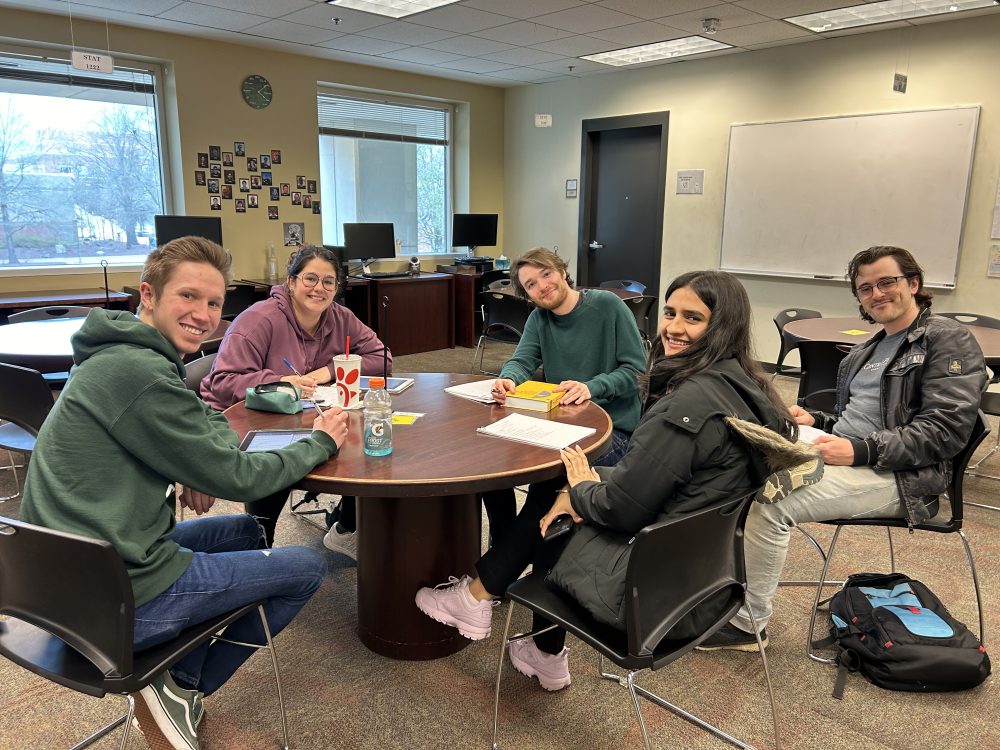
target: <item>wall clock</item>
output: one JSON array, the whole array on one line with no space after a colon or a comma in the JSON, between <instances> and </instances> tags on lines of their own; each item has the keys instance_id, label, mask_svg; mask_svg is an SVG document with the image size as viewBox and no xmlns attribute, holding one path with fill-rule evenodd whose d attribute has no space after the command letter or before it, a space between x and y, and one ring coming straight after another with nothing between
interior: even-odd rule
<instances>
[{"instance_id":1,"label":"wall clock","mask_svg":"<svg viewBox=\"0 0 1000 750\"><path fill-rule=\"evenodd\" d=\"M270 105L273 97L273 93L271 85L267 79L260 75L254 74L244 79L242 86L242 95L247 104L253 108L258 109L263 109Z\"/></svg>"}]
</instances>

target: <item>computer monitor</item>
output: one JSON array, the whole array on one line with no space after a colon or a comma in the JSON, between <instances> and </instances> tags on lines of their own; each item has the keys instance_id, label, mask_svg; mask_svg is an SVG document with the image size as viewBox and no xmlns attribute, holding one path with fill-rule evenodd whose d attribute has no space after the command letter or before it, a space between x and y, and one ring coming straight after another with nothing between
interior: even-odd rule
<instances>
[{"instance_id":1,"label":"computer monitor","mask_svg":"<svg viewBox=\"0 0 1000 750\"><path fill-rule=\"evenodd\" d=\"M497 234L498 214L453 214L452 245L456 247L466 246L471 251L480 246L496 246Z\"/></svg>"},{"instance_id":2,"label":"computer monitor","mask_svg":"<svg viewBox=\"0 0 1000 750\"><path fill-rule=\"evenodd\" d=\"M346 258L364 260L396 257L396 252L393 223L344 223L343 227L346 251Z\"/></svg>"},{"instance_id":3,"label":"computer monitor","mask_svg":"<svg viewBox=\"0 0 1000 750\"><path fill-rule=\"evenodd\" d=\"M163 215L154 215L154 222L157 246L161 246L166 243L177 238L191 235L206 238L222 246L222 238L221 219L216 217Z\"/></svg>"}]
</instances>

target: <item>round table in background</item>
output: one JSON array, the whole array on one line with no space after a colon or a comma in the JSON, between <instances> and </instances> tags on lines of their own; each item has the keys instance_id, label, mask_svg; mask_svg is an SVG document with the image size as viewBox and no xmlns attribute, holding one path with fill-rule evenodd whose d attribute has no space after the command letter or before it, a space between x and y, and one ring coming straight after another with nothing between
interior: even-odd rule
<instances>
[{"instance_id":1,"label":"round table in background","mask_svg":"<svg viewBox=\"0 0 1000 750\"><path fill-rule=\"evenodd\" d=\"M68 371L73 364L73 356L71 342L72 335L77 332L84 322L84 316L75 318L61 318L0 325L0 362L34 369L44 373Z\"/></svg>"},{"instance_id":2,"label":"round table in background","mask_svg":"<svg viewBox=\"0 0 1000 750\"><path fill-rule=\"evenodd\" d=\"M358 496L358 624L360 640L375 653L398 659L432 659L452 654L470 643L453 628L442 625L421 613L413 603L417 588L442 582L449 576L470 573L481 554L480 493L553 478L564 471L557 451L478 434L476 430L516 411L452 396L443 391L448 386L480 379L466 375L429 373L413 375L416 385L392 397L394 410L424 414L414 424L393 426L393 453L386 457L369 457L362 452L362 414L352 410L348 437L338 456L319 466L295 486L303 490ZM590 456L599 455L609 444L612 426L609 416L590 401L583 405L559 407L548 413L517 411L522 414L594 428L595 433L579 443ZM247 410L242 402L224 412L232 428L242 436L252 429L310 427L316 415L311 408L298 415L284 415Z\"/></svg>"}]
</instances>

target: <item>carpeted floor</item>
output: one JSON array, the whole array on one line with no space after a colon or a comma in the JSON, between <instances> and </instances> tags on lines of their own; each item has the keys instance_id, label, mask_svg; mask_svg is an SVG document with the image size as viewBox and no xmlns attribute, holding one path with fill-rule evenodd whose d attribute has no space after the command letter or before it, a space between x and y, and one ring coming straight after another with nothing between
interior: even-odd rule
<instances>
[{"instance_id":1,"label":"carpeted floor","mask_svg":"<svg viewBox=\"0 0 1000 750\"><path fill-rule=\"evenodd\" d=\"M355 632L356 570L350 559L328 552L328 579L297 620L278 638L292 743L299 750L334 748L489 748L491 735L492 689L506 604L497 609L493 636L448 658L430 662L398 662L374 655L361 645ZM925 695L883 691L852 675L842 702L831 698L834 670L805 659L804 648L811 589L781 588L771 623L768 656L777 696L783 746L789 750L897 750L982 749L1000 747L1000 702L993 677L973 692ZM506 668L501 705L501 748L596 750L640 746L639 732L625 690L596 676L596 657L587 647L570 639L573 686L555 694L545 693L536 683ZM718 652L695 653L640 682L760 748L773 746L758 656ZM120 711L122 700L113 696L99 701L47 683L8 662L0 660L0 748L66 748ZM259 654L207 703L201 737L204 750L276 748L280 738L268 660ZM960 620L975 622L975 603L960 541L926 533L894 534L899 569L930 584ZM969 507L966 526L976 559L987 612L987 641L1000 632L1000 513ZM853 529L843 535L836 574L888 568L884 531ZM726 745L655 707L643 705L648 726L656 748L720 748ZM469 371L472 351L459 349L397 358L396 371ZM277 544L302 544L322 550L320 530L286 514L279 525ZM819 573L819 558L796 533L785 577L813 577ZM1000 482L971 478L966 481L966 499L1000 504ZM784 396L794 398L795 380L777 378ZM9 472L0 471L0 496L13 489ZM1 515L17 517L17 500L0 504ZM238 512L239 505L220 502L212 512ZM143 738L134 734L128 748L146 748ZM528 620L521 611L514 616L523 628ZM992 469L1000 474L1000 457L991 459ZM107 738L98 747L114 747L117 739ZM830 536L821 526L816 533L823 540ZM666 580L683 571L663 571Z\"/></svg>"}]
</instances>

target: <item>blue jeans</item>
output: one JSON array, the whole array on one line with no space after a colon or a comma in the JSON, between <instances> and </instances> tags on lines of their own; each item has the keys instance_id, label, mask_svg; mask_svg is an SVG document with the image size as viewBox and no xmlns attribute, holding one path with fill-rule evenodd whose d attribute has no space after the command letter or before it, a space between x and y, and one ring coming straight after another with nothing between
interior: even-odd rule
<instances>
[{"instance_id":1,"label":"blue jeans","mask_svg":"<svg viewBox=\"0 0 1000 750\"><path fill-rule=\"evenodd\" d=\"M160 595L135 609L134 648L139 651L173 639L185 628L234 610L251 602L263 600L265 613L272 635L279 633L295 616L319 587L326 572L326 559L316 551L301 546L260 551L261 529L249 515L240 514L201 518L177 523L171 538L181 546L194 551L192 562L182 576ZM207 642L171 666L171 674L184 685L194 687L208 695L218 689L253 653L254 649L217 642ZM225 637L249 643L267 643L258 613L254 611L228 626Z\"/></svg>"},{"instance_id":2,"label":"blue jeans","mask_svg":"<svg viewBox=\"0 0 1000 750\"><path fill-rule=\"evenodd\" d=\"M483 493L481 497L489 522L491 547L499 543L514 527L515 518L517 514L516 502L513 488ZM593 466L615 466L627 451L630 433L613 428L609 445L605 452L593 462ZM565 476L558 479L560 488L565 485ZM529 492L535 486L530 484Z\"/></svg>"}]
</instances>

